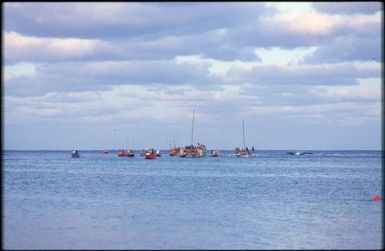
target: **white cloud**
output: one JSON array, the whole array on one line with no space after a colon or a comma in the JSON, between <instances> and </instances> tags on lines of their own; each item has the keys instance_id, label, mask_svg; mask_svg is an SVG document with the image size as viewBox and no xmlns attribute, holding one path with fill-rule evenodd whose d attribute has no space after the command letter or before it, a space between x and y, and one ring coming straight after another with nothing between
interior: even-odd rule
<instances>
[{"instance_id":1,"label":"white cloud","mask_svg":"<svg viewBox=\"0 0 385 251\"><path fill-rule=\"evenodd\" d=\"M227 78L231 81L242 83L248 83L258 85L332 85L340 85L357 84L357 78L379 77L381 74L381 65L378 63L374 63L366 65L362 64L349 63L323 64L315 64L311 65L303 64L283 64L279 65L275 64L256 64L248 66L239 67L235 67L228 71Z\"/></svg>"},{"instance_id":2,"label":"white cloud","mask_svg":"<svg viewBox=\"0 0 385 251\"><path fill-rule=\"evenodd\" d=\"M375 13L383 9L382 5L383 6L381 2L375 2L366 1L362 2L318 2L312 3L313 9L314 7L317 11L334 14L336 13L353 14L367 13L365 14L368 14Z\"/></svg>"},{"instance_id":3,"label":"white cloud","mask_svg":"<svg viewBox=\"0 0 385 251\"><path fill-rule=\"evenodd\" d=\"M110 50L114 47L107 43L97 39L60 38L43 38L31 36L27 36L14 32L3 31L4 39L4 52L5 60L16 61L32 61L49 60L47 61L56 60L70 60L83 59Z\"/></svg>"},{"instance_id":4,"label":"white cloud","mask_svg":"<svg viewBox=\"0 0 385 251\"><path fill-rule=\"evenodd\" d=\"M267 24L276 26L277 27L284 25L291 31L298 34L307 35L326 36L337 32L347 32L364 35L374 35L379 33L368 28L373 26L379 29L381 22L381 15L379 14L367 16L367 15L352 16L340 15L332 15L314 12L305 13L301 12L291 12L289 13L279 14L271 20L267 21Z\"/></svg>"},{"instance_id":5,"label":"white cloud","mask_svg":"<svg viewBox=\"0 0 385 251\"><path fill-rule=\"evenodd\" d=\"M332 100L368 100L379 101L381 98L381 79L374 79L374 81L368 82L361 81L360 85L350 86L319 86L318 88L320 96L328 98Z\"/></svg>"}]
</instances>

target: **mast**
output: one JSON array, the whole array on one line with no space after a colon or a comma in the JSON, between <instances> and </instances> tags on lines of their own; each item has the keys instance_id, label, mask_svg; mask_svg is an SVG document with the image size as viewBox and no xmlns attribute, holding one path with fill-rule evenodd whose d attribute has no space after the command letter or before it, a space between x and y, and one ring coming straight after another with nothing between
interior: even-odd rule
<instances>
[{"instance_id":1,"label":"mast","mask_svg":"<svg viewBox=\"0 0 385 251\"><path fill-rule=\"evenodd\" d=\"M192 122L192 126L191 141L191 145L193 145L193 141L194 131L194 123L195 109L193 109L193 115Z\"/></svg>"},{"instance_id":2,"label":"mast","mask_svg":"<svg viewBox=\"0 0 385 251\"><path fill-rule=\"evenodd\" d=\"M245 136L244 123L244 119L242 119L243 131L243 140L244 150L246 148L245 145Z\"/></svg>"}]
</instances>

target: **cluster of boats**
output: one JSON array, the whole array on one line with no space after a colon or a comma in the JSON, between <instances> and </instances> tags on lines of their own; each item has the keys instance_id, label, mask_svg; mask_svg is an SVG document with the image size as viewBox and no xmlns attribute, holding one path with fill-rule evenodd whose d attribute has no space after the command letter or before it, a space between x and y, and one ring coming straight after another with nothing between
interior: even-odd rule
<instances>
[{"instance_id":1,"label":"cluster of boats","mask_svg":"<svg viewBox=\"0 0 385 251\"><path fill-rule=\"evenodd\" d=\"M169 156L176 156L184 158L198 158L206 156L206 145L198 143L193 145L194 129L194 120L195 110L193 110L192 128L191 135L191 144L183 147L176 147L174 141L174 146L172 149L170 145ZM255 157L254 145L251 150L246 146L245 141L245 137L244 120L242 120L243 132L243 148L237 147L232 155L234 157ZM142 150L140 155L145 157L145 159L155 159L162 156L160 150L156 150L152 148L148 150ZM130 148L129 150L119 149L117 153L118 157L134 157L135 153ZM221 155L220 150L211 150L211 157L220 157ZM73 150L71 154L73 158L80 158L79 150ZM287 153L293 155L300 155L309 154L306 152L293 151ZM104 150L103 153L108 155L109 151L108 150Z\"/></svg>"},{"instance_id":2,"label":"cluster of boats","mask_svg":"<svg viewBox=\"0 0 385 251\"><path fill-rule=\"evenodd\" d=\"M190 146L171 148L169 151L169 156L173 157L190 158L198 158L206 156L206 147L203 145L188 145ZM145 159L155 159L162 156L161 150L148 149L150 150L142 150L139 155L145 157ZM237 157L251 157L255 156L254 151L252 152L242 149L236 148L232 156ZM128 150L120 149L116 152L118 157L135 157L134 151L130 149ZM220 157L221 155L220 150L210 150L210 157ZM73 150L71 153L72 158L80 158L79 150ZM103 150L103 154L109 154L109 150Z\"/></svg>"}]
</instances>

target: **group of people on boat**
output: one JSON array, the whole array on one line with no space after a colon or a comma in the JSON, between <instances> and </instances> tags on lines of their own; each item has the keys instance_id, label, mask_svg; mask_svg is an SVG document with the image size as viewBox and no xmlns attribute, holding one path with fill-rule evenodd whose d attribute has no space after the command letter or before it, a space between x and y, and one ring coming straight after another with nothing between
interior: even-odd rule
<instances>
[{"instance_id":1,"label":"group of people on boat","mask_svg":"<svg viewBox=\"0 0 385 251\"><path fill-rule=\"evenodd\" d=\"M133 150L130 149L126 151L123 149L119 149L118 152L118 157L134 157L135 154L134 154Z\"/></svg>"},{"instance_id":2,"label":"group of people on boat","mask_svg":"<svg viewBox=\"0 0 385 251\"><path fill-rule=\"evenodd\" d=\"M177 156L181 151L181 147L175 147L175 145L172 149L171 147L169 151L169 156Z\"/></svg>"},{"instance_id":3,"label":"group of people on boat","mask_svg":"<svg viewBox=\"0 0 385 251\"><path fill-rule=\"evenodd\" d=\"M238 148L240 147L235 148L235 150L233 154L233 156L238 157L245 157L254 156L255 154L255 150L253 145L251 152L250 151L248 147L242 148Z\"/></svg>"},{"instance_id":4,"label":"group of people on boat","mask_svg":"<svg viewBox=\"0 0 385 251\"><path fill-rule=\"evenodd\" d=\"M204 157L206 154L206 146L203 144L197 143L197 145L195 145L191 144L181 148L180 149L178 156L181 157Z\"/></svg>"}]
</instances>

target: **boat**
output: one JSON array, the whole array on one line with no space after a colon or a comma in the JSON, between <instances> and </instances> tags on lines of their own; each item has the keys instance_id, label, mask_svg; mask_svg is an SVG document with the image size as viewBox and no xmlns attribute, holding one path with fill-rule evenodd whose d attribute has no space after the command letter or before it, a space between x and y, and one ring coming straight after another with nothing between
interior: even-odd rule
<instances>
[{"instance_id":1,"label":"boat","mask_svg":"<svg viewBox=\"0 0 385 251\"><path fill-rule=\"evenodd\" d=\"M192 144L181 149L181 150L178 155L180 157L193 157L191 158L198 157L202 157L206 156L206 146L199 143L196 145L194 145Z\"/></svg>"},{"instance_id":2,"label":"boat","mask_svg":"<svg viewBox=\"0 0 385 251\"><path fill-rule=\"evenodd\" d=\"M119 158L120 157L134 157L135 153L134 155L134 152L130 149L126 151L123 149L119 149L117 154Z\"/></svg>"},{"instance_id":3,"label":"boat","mask_svg":"<svg viewBox=\"0 0 385 251\"><path fill-rule=\"evenodd\" d=\"M219 157L220 155L220 151L218 150L212 150L211 153L211 157Z\"/></svg>"},{"instance_id":4,"label":"boat","mask_svg":"<svg viewBox=\"0 0 385 251\"><path fill-rule=\"evenodd\" d=\"M175 142L175 138L174 140L174 145L175 146L171 147L171 143L170 142L169 152L169 156L177 156L180 150L180 147L176 147Z\"/></svg>"},{"instance_id":5,"label":"boat","mask_svg":"<svg viewBox=\"0 0 385 251\"><path fill-rule=\"evenodd\" d=\"M237 148L239 147L235 148L233 155L235 157L250 157L255 155L252 152L251 154L249 150L246 146L246 148Z\"/></svg>"},{"instance_id":6,"label":"boat","mask_svg":"<svg viewBox=\"0 0 385 251\"><path fill-rule=\"evenodd\" d=\"M157 157L161 157L162 156L160 150L156 150L155 152Z\"/></svg>"},{"instance_id":7,"label":"boat","mask_svg":"<svg viewBox=\"0 0 385 251\"><path fill-rule=\"evenodd\" d=\"M295 150L287 152L287 154L292 155L298 156L303 155L303 152L297 151L293 151Z\"/></svg>"},{"instance_id":8,"label":"boat","mask_svg":"<svg viewBox=\"0 0 385 251\"><path fill-rule=\"evenodd\" d=\"M128 151L127 149L126 156L129 157L134 157L135 155L133 151L134 150L129 149Z\"/></svg>"},{"instance_id":9,"label":"boat","mask_svg":"<svg viewBox=\"0 0 385 251\"><path fill-rule=\"evenodd\" d=\"M145 159L156 159L157 155L155 150L153 149L148 150L145 154Z\"/></svg>"},{"instance_id":10,"label":"boat","mask_svg":"<svg viewBox=\"0 0 385 251\"><path fill-rule=\"evenodd\" d=\"M245 134L244 123L244 119L242 119L243 133L243 148L241 148L237 147L232 155L232 156L237 157L254 157L255 155L254 147L253 146L251 151L246 147L245 140Z\"/></svg>"},{"instance_id":11,"label":"boat","mask_svg":"<svg viewBox=\"0 0 385 251\"><path fill-rule=\"evenodd\" d=\"M123 149L119 149L117 154L119 158L120 157L126 157L127 156L127 152Z\"/></svg>"},{"instance_id":12,"label":"boat","mask_svg":"<svg viewBox=\"0 0 385 251\"><path fill-rule=\"evenodd\" d=\"M104 155L105 154L108 154L109 152L109 150L103 150Z\"/></svg>"},{"instance_id":13,"label":"boat","mask_svg":"<svg viewBox=\"0 0 385 251\"><path fill-rule=\"evenodd\" d=\"M292 155L299 156L309 154L314 154L310 152L302 151L293 150L288 152L287 153L287 154Z\"/></svg>"},{"instance_id":14,"label":"boat","mask_svg":"<svg viewBox=\"0 0 385 251\"><path fill-rule=\"evenodd\" d=\"M73 150L71 153L71 157L74 158L79 158L80 156L79 151L77 150Z\"/></svg>"},{"instance_id":15,"label":"boat","mask_svg":"<svg viewBox=\"0 0 385 251\"><path fill-rule=\"evenodd\" d=\"M206 156L206 146L202 144L198 143L195 145L193 144L194 140L194 132L195 114L195 110L193 110L192 127L191 140L191 144L187 146L183 147L182 146L179 150L178 156L183 158L186 157L194 158L197 157L202 157Z\"/></svg>"},{"instance_id":16,"label":"boat","mask_svg":"<svg viewBox=\"0 0 385 251\"><path fill-rule=\"evenodd\" d=\"M177 148L173 148L169 150L169 156L177 156L179 151L179 149Z\"/></svg>"}]
</instances>

